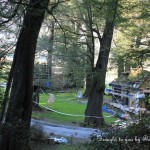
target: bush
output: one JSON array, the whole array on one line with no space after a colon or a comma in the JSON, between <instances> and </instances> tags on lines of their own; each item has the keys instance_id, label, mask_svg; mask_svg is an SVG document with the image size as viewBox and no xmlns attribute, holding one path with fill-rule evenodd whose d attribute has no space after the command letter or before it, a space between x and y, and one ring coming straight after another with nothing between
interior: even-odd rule
<instances>
[{"instance_id":1,"label":"bush","mask_svg":"<svg viewBox=\"0 0 150 150\"><path fill-rule=\"evenodd\" d=\"M33 124L30 129L30 140L32 141L39 142L43 142L46 138L45 133L42 127L42 126L35 124Z\"/></svg>"},{"instance_id":2,"label":"bush","mask_svg":"<svg viewBox=\"0 0 150 150\"><path fill-rule=\"evenodd\" d=\"M49 150L49 146L51 146L55 145L55 141L53 139L49 138L49 134L48 136L44 131L42 126L38 124L33 124L30 128L30 145L32 148L32 150L41 150L41 149L45 150L45 146L47 150L48 148Z\"/></svg>"},{"instance_id":3,"label":"bush","mask_svg":"<svg viewBox=\"0 0 150 150\"><path fill-rule=\"evenodd\" d=\"M4 91L1 87L0 90L0 111L1 109L3 100L4 92Z\"/></svg>"},{"instance_id":4,"label":"bush","mask_svg":"<svg viewBox=\"0 0 150 150\"><path fill-rule=\"evenodd\" d=\"M97 132L96 136L94 135L91 136L91 140L92 140L90 144L88 144L88 148L86 149L93 150L113 150L111 149L120 150L149 150L150 148L150 129L149 122L150 124L150 119L144 119L146 120L142 120L137 124L135 123L124 129L104 129L102 135L102 132Z\"/></svg>"}]
</instances>

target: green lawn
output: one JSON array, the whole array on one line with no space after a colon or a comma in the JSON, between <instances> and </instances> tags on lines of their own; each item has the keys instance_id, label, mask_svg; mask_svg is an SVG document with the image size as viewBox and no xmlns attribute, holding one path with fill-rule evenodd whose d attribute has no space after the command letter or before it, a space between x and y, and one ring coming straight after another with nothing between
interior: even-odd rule
<instances>
[{"instance_id":1,"label":"green lawn","mask_svg":"<svg viewBox=\"0 0 150 150\"><path fill-rule=\"evenodd\" d=\"M33 117L37 117L41 119L44 118L49 118L57 120L64 122L73 122L77 123L78 122L82 122L84 121L84 117L82 116L72 116L75 115L84 115L84 112L86 108L86 104L80 103L76 100L78 100L76 97L76 93L57 93L56 92L55 97L56 98L54 104L50 104L47 102L49 95L50 94L41 94L40 97L40 105L45 106L49 108L59 112L62 113L66 113L64 114L60 114L56 112L46 111L45 111L41 113L33 112ZM117 118L109 117L104 119L106 120L105 121L110 124L111 123L113 123L116 119ZM104 112L103 115L106 116L110 116L110 114ZM66 115L66 114L70 114L71 115Z\"/></svg>"}]
</instances>

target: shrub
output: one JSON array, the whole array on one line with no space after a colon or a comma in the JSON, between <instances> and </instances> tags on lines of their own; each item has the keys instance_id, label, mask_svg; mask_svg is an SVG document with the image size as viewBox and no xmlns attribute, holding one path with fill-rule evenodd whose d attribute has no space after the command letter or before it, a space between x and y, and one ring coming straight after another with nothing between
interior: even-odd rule
<instances>
[{"instance_id":1,"label":"shrub","mask_svg":"<svg viewBox=\"0 0 150 150\"><path fill-rule=\"evenodd\" d=\"M42 127L43 126L41 126L37 124L33 124L30 129L30 140L32 141L39 142L43 142L46 138L45 133Z\"/></svg>"},{"instance_id":2,"label":"shrub","mask_svg":"<svg viewBox=\"0 0 150 150\"><path fill-rule=\"evenodd\" d=\"M96 136L95 134L91 136L91 140L92 140L90 144L88 144L88 148L86 149L93 150L113 150L111 149L120 150L144 150L149 150L150 148L150 129L149 122L150 124L150 119L143 119L145 120L141 120L138 124L135 123L124 129L123 128L121 129L115 128L117 129L111 128L113 129L108 128L103 130L103 132L97 132Z\"/></svg>"},{"instance_id":3,"label":"shrub","mask_svg":"<svg viewBox=\"0 0 150 150\"><path fill-rule=\"evenodd\" d=\"M4 91L1 87L0 90L0 111L1 109L3 100L4 92Z\"/></svg>"}]
</instances>

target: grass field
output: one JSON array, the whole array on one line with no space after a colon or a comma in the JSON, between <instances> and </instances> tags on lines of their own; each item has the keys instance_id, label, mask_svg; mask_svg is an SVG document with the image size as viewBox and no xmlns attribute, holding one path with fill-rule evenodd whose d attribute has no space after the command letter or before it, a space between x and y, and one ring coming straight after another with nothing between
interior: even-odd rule
<instances>
[{"instance_id":1,"label":"grass field","mask_svg":"<svg viewBox=\"0 0 150 150\"><path fill-rule=\"evenodd\" d=\"M40 105L45 106L56 111L60 112L60 113L49 111L45 111L41 113L33 112L33 117L35 117L41 119L45 118L46 119L53 119L58 120L62 122L66 122L81 123L84 121L84 116L73 116L76 115L84 115L84 112L86 108L86 103L80 103L76 100L78 100L78 98L76 98L76 93L72 93L74 92L70 93L56 93L55 96L55 100L54 104L50 104L47 102L49 95L50 94L41 94L40 97ZM109 124L114 122L117 119L113 117L106 117L105 120ZM103 112L104 117L106 116L110 116L110 114ZM60 114L61 113L63 114Z\"/></svg>"}]
</instances>

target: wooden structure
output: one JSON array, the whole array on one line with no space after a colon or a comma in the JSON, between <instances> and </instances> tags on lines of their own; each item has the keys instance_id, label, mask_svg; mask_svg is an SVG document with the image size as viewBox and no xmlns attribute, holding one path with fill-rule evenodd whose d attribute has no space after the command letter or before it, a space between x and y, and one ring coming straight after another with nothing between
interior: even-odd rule
<instances>
[{"instance_id":1,"label":"wooden structure","mask_svg":"<svg viewBox=\"0 0 150 150\"><path fill-rule=\"evenodd\" d=\"M129 72L123 72L121 76L109 84L112 88L109 93L112 94L112 99L113 100L109 101L109 104L117 108L120 108L130 112L133 111L137 114L140 111L145 111L149 104L150 88L150 72L143 70L140 68L136 68L134 69L133 69ZM108 103L107 101L106 103Z\"/></svg>"}]
</instances>

